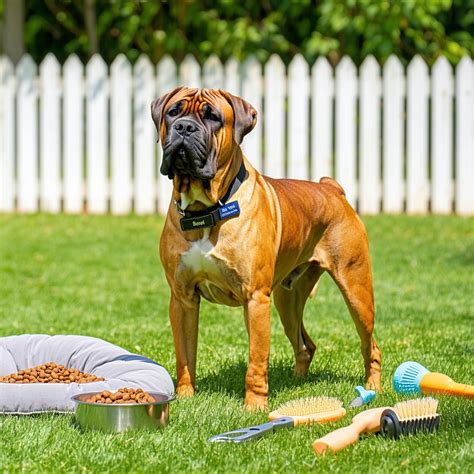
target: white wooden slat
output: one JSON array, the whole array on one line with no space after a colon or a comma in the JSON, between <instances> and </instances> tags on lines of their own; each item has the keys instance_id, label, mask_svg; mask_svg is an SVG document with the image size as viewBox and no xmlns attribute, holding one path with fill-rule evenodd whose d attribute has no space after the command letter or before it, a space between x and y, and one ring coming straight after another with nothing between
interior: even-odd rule
<instances>
[{"instance_id":1,"label":"white wooden slat","mask_svg":"<svg viewBox=\"0 0 474 474\"><path fill-rule=\"evenodd\" d=\"M15 76L13 62L7 57L3 55L0 59L0 212L9 212L14 211L15 207L15 101Z\"/></svg>"},{"instance_id":2,"label":"white wooden slat","mask_svg":"<svg viewBox=\"0 0 474 474\"><path fill-rule=\"evenodd\" d=\"M383 211L390 213L402 213L405 195L403 174L404 156L404 111L405 79L402 65L396 56L392 55L387 61L383 69L383 174Z\"/></svg>"},{"instance_id":3,"label":"white wooden slat","mask_svg":"<svg viewBox=\"0 0 474 474\"><path fill-rule=\"evenodd\" d=\"M64 65L63 70L63 131L64 135L63 144L63 187L64 209L66 213L79 213L83 210L84 192L83 170L84 166L84 66L76 55L70 55Z\"/></svg>"},{"instance_id":4,"label":"white wooden slat","mask_svg":"<svg viewBox=\"0 0 474 474\"><path fill-rule=\"evenodd\" d=\"M456 69L456 183L455 196L456 212L461 215L474 215L474 64L471 58L465 56L459 63Z\"/></svg>"},{"instance_id":5,"label":"white wooden slat","mask_svg":"<svg viewBox=\"0 0 474 474\"><path fill-rule=\"evenodd\" d=\"M131 65L125 55L119 54L113 62L110 69L111 111L111 210L112 214L125 214L130 212L132 207L132 168L131 141L132 119L131 115L132 85Z\"/></svg>"},{"instance_id":6,"label":"white wooden slat","mask_svg":"<svg viewBox=\"0 0 474 474\"><path fill-rule=\"evenodd\" d=\"M381 162L380 158L381 112L381 86L380 67L376 60L373 56L368 56L361 65L360 78L360 114L359 171L359 211L363 214L376 214L380 211L381 197L381 181L380 174Z\"/></svg>"},{"instance_id":7,"label":"white wooden slat","mask_svg":"<svg viewBox=\"0 0 474 474\"><path fill-rule=\"evenodd\" d=\"M264 173L272 177L279 178L285 177L285 104L286 88L285 65L278 55L272 55L265 66L264 73L265 108L264 117L265 156L264 163L265 161Z\"/></svg>"},{"instance_id":8,"label":"white wooden slat","mask_svg":"<svg viewBox=\"0 0 474 474\"><path fill-rule=\"evenodd\" d=\"M443 214L447 214L452 212L453 197L453 163L452 118L453 106L452 102L453 96L453 82L452 69L449 63L445 57L440 57L433 66L432 71L432 167L431 206L432 213Z\"/></svg>"},{"instance_id":9,"label":"white wooden slat","mask_svg":"<svg viewBox=\"0 0 474 474\"><path fill-rule=\"evenodd\" d=\"M224 69L222 64L217 56L213 55L208 58L203 67L203 87L211 89L224 89Z\"/></svg>"},{"instance_id":10,"label":"white wooden slat","mask_svg":"<svg viewBox=\"0 0 474 474\"><path fill-rule=\"evenodd\" d=\"M429 181L428 172L429 168L428 153L428 134L429 130L428 113L429 87L430 87L428 67L420 56L416 56L409 65L407 71L407 187L407 213L412 214L422 214L428 212L429 200Z\"/></svg>"},{"instance_id":11,"label":"white wooden slat","mask_svg":"<svg viewBox=\"0 0 474 474\"><path fill-rule=\"evenodd\" d=\"M157 96L160 96L172 90L176 87L178 82L177 77L177 68L175 63L169 56L165 56L158 64L157 69ZM172 198L173 184L171 180L159 173L158 176L158 209L161 214L166 214L168 210L169 205ZM161 142L157 145L158 159L158 170L161 165L162 157L162 145ZM154 136L158 138L156 132Z\"/></svg>"},{"instance_id":12,"label":"white wooden slat","mask_svg":"<svg viewBox=\"0 0 474 474\"><path fill-rule=\"evenodd\" d=\"M233 94L239 96L241 91L241 78L240 65L235 58L231 58L225 63L225 67L224 76L225 74L224 83L224 89Z\"/></svg>"},{"instance_id":13,"label":"white wooden slat","mask_svg":"<svg viewBox=\"0 0 474 474\"><path fill-rule=\"evenodd\" d=\"M108 94L109 90L107 70L107 65L99 55L93 55L86 67L86 121L87 181L87 212L99 214L106 213L108 209L108 139Z\"/></svg>"},{"instance_id":14,"label":"white wooden slat","mask_svg":"<svg viewBox=\"0 0 474 474\"><path fill-rule=\"evenodd\" d=\"M259 119L262 112L262 85L263 85L261 65L255 57L250 57L242 66L242 90L241 94L242 98L251 104L257 112L257 123L254 129L243 139L242 148L243 152L257 170L262 171L263 166L262 159L262 140L261 136L262 130L262 121Z\"/></svg>"},{"instance_id":15,"label":"white wooden slat","mask_svg":"<svg viewBox=\"0 0 474 474\"><path fill-rule=\"evenodd\" d=\"M60 121L60 102L61 98L60 65L53 53L48 53L40 66L40 204L41 210L54 213L60 212L61 208L61 174L60 151L60 136L61 132Z\"/></svg>"},{"instance_id":16,"label":"white wooden slat","mask_svg":"<svg viewBox=\"0 0 474 474\"><path fill-rule=\"evenodd\" d=\"M134 190L135 212L140 215L155 212L156 194L155 167L155 130L150 111L150 105L155 96L155 79L153 70L153 66L147 56L142 55L134 66L133 74L134 107L133 111L134 121L133 125L134 137Z\"/></svg>"},{"instance_id":17,"label":"white wooden slat","mask_svg":"<svg viewBox=\"0 0 474 474\"><path fill-rule=\"evenodd\" d=\"M311 135L312 168L311 177L314 181L319 181L320 178L326 176L333 176L332 155L333 151L332 147L333 133L333 116L334 86L333 69L326 58L320 57L314 64L312 69L311 94L312 98L311 111L312 116Z\"/></svg>"},{"instance_id":18,"label":"white wooden slat","mask_svg":"<svg viewBox=\"0 0 474 474\"><path fill-rule=\"evenodd\" d=\"M192 88L197 88L201 87L201 69L199 64L194 56L188 53L179 67L180 85Z\"/></svg>"},{"instance_id":19,"label":"white wooden slat","mask_svg":"<svg viewBox=\"0 0 474 474\"><path fill-rule=\"evenodd\" d=\"M309 161L309 99L310 88L309 67L303 56L298 54L294 58L289 65L288 76L289 85L288 86L288 178L308 179L310 170Z\"/></svg>"},{"instance_id":20,"label":"white wooden slat","mask_svg":"<svg viewBox=\"0 0 474 474\"><path fill-rule=\"evenodd\" d=\"M355 207L357 198L356 167L356 111L357 89L357 74L355 66L351 59L346 56L341 61L336 68L335 90L336 104L336 137L336 179L341 184L345 191L347 199L352 206Z\"/></svg>"},{"instance_id":21,"label":"white wooden slat","mask_svg":"<svg viewBox=\"0 0 474 474\"><path fill-rule=\"evenodd\" d=\"M37 114L38 106L37 67L30 55L25 55L18 64L16 71L18 83L17 102L17 116L18 176L18 210L22 212L36 212L38 209L38 193L39 189L38 180L38 125Z\"/></svg>"}]
</instances>

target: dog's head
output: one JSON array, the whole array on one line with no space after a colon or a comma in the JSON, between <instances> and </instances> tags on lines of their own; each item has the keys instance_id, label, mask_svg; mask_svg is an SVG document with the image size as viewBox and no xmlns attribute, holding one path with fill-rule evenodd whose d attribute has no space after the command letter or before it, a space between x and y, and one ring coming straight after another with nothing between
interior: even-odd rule
<instances>
[{"instance_id":1,"label":"dog's head","mask_svg":"<svg viewBox=\"0 0 474 474\"><path fill-rule=\"evenodd\" d=\"M222 90L187 88L179 87L152 102L151 107L152 116L163 146L163 157L160 172L172 179L199 180L208 185L215 177L220 167L224 166L235 154L235 147L239 146L244 136L252 130L256 123L256 111L250 104L240 98Z\"/></svg>"}]
</instances>

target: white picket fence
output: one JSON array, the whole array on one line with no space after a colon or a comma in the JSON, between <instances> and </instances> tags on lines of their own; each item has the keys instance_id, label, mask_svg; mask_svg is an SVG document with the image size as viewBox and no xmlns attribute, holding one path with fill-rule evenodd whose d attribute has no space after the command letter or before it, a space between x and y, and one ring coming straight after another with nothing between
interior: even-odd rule
<instances>
[{"instance_id":1,"label":"white picket fence","mask_svg":"<svg viewBox=\"0 0 474 474\"><path fill-rule=\"evenodd\" d=\"M51 54L38 66L26 55L16 67L5 57L0 58L0 212L52 212L113 214L166 212L171 193L171 182L158 173L161 149L156 144L156 134L150 115L150 101L180 84L197 87L224 88L247 99L260 112L256 129L244 141L244 151L258 169L271 176L317 180L324 175L334 176L344 187L349 200L363 214L407 212L411 214L440 213L474 214L474 65L471 58L465 56L454 71L446 59L440 58L430 70L419 56L405 69L396 57L391 57L382 68L373 57L368 57L358 71L350 59L345 56L334 70L325 58L319 58L311 69L302 56L296 56L287 68L276 55L263 66L253 58L241 64L232 59L224 65L213 56L202 67L189 55L179 66L167 56L156 67L144 56L132 66L124 56L118 56L109 68L100 56L95 56L84 66L76 56L71 56L62 67Z\"/></svg>"}]
</instances>

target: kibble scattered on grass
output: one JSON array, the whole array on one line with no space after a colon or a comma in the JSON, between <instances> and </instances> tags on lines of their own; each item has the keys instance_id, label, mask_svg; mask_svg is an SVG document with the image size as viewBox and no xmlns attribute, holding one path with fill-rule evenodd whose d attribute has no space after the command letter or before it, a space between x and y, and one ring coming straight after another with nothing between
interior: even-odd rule
<instances>
[{"instance_id":1,"label":"kibble scattered on grass","mask_svg":"<svg viewBox=\"0 0 474 474\"><path fill-rule=\"evenodd\" d=\"M156 401L153 397L142 389L122 388L115 392L104 391L93 396L87 399L86 402L90 403L113 404L132 404L151 403Z\"/></svg>"},{"instance_id":2,"label":"kibble scattered on grass","mask_svg":"<svg viewBox=\"0 0 474 474\"><path fill-rule=\"evenodd\" d=\"M67 384L74 383L88 383L105 380L104 378L96 376L92 374L81 372L80 370L72 368L67 368L63 365L52 362L49 362L35 367L22 370L16 373L14 373L0 377L0 382L7 383L25 384L30 383L63 383Z\"/></svg>"}]
</instances>

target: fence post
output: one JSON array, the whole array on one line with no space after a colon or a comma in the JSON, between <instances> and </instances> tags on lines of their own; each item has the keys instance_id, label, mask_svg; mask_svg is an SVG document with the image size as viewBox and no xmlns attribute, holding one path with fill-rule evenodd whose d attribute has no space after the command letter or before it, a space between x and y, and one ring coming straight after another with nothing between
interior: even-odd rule
<instances>
[{"instance_id":1,"label":"fence post","mask_svg":"<svg viewBox=\"0 0 474 474\"><path fill-rule=\"evenodd\" d=\"M334 176L333 163L333 120L334 88L333 69L326 58L320 57L313 66L312 70L311 95L312 99L311 110L312 117L311 130L311 138L312 166L311 179L318 181L321 177L328 176Z\"/></svg>"},{"instance_id":2,"label":"fence post","mask_svg":"<svg viewBox=\"0 0 474 474\"><path fill-rule=\"evenodd\" d=\"M38 124L37 116L38 104L37 67L30 55L25 55L20 61L17 67L16 71L18 83L17 102L17 117L19 126L17 127L18 161L18 210L22 212L36 212L38 208Z\"/></svg>"},{"instance_id":3,"label":"fence post","mask_svg":"<svg viewBox=\"0 0 474 474\"><path fill-rule=\"evenodd\" d=\"M131 140L132 118L131 114L132 90L132 82L131 65L125 55L119 54L113 62L110 69L111 83L111 97L110 101L111 115L110 131L111 135L111 213L116 214L125 214L130 212L132 207L132 157Z\"/></svg>"},{"instance_id":4,"label":"fence post","mask_svg":"<svg viewBox=\"0 0 474 474\"><path fill-rule=\"evenodd\" d=\"M106 213L108 209L108 197L109 193L108 172L108 88L107 66L99 55L94 55L86 66L86 119L87 179L87 212L101 214Z\"/></svg>"},{"instance_id":5,"label":"fence post","mask_svg":"<svg viewBox=\"0 0 474 474\"><path fill-rule=\"evenodd\" d=\"M474 214L474 64L471 58L465 56L460 62L456 69L456 197L455 201L456 205L456 212L461 215L470 215Z\"/></svg>"},{"instance_id":6,"label":"fence post","mask_svg":"<svg viewBox=\"0 0 474 474\"><path fill-rule=\"evenodd\" d=\"M265 99L264 122L265 151L264 162L264 169L265 173L272 177L279 178L285 177L285 107L286 86L285 66L280 57L273 54L265 65L264 72L264 89Z\"/></svg>"},{"instance_id":7,"label":"fence post","mask_svg":"<svg viewBox=\"0 0 474 474\"><path fill-rule=\"evenodd\" d=\"M216 55L211 55L205 63L203 67L203 87L211 89L220 89L224 88L224 69L219 59Z\"/></svg>"},{"instance_id":8,"label":"fence post","mask_svg":"<svg viewBox=\"0 0 474 474\"><path fill-rule=\"evenodd\" d=\"M15 103L15 83L14 66L10 59L3 55L0 59L0 212L12 212L15 208Z\"/></svg>"},{"instance_id":9,"label":"fence post","mask_svg":"<svg viewBox=\"0 0 474 474\"><path fill-rule=\"evenodd\" d=\"M61 186L60 139L61 129L60 124L60 102L61 96L60 67L59 63L53 54L49 53L40 65L40 170L40 202L41 210L56 213L60 212L61 208Z\"/></svg>"},{"instance_id":10,"label":"fence post","mask_svg":"<svg viewBox=\"0 0 474 474\"><path fill-rule=\"evenodd\" d=\"M152 64L147 56L141 55L133 69L133 92L134 96L133 123L134 145L134 209L137 214L155 213L156 199L156 184L155 137L155 133L150 111L151 103L155 96L155 79Z\"/></svg>"},{"instance_id":11,"label":"fence post","mask_svg":"<svg viewBox=\"0 0 474 474\"><path fill-rule=\"evenodd\" d=\"M346 55L336 67L336 83L335 87L336 91L336 132L336 178L344 188L349 203L355 208L357 204L356 163L356 112L357 90L357 74L355 66L351 59Z\"/></svg>"},{"instance_id":12,"label":"fence post","mask_svg":"<svg viewBox=\"0 0 474 474\"><path fill-rule=\"evenodd\" d=\"M360 158L359 165L359 209L362 214L377 214L380 210L381 185L380 174L380 168L381 104L381 88L380 67L376 60L373 56L368 56L364 61L361 67L360 80L360 135L359 154Z\"/></svg>"},{"instance_id":13,"label":"fence post","mask_svg":"<svg viewBox=\"0 0 474 474\"><path fill-rule=\"evenodd\" d=\"M445 57L440 57L436 62L432 70L432 180L431 197L432 209L433 213L448 214L452 212L453 200L453 167L452 138L453 84L452 69L449 63Z\"/></svg>"},{"instance_id":14,"label":"fence post","mask_svg":"<svg viewBox=\"0 0 474 474\"><path fill-rule=\"evenodd\" d=\"M309 161L309 99L310 87L309 68L308 64L302 55L296 55L293 59L289 66L288 77L289 84L288 89L288 178L308 179L310 170Z\"/></svg>"}]
</instances>

